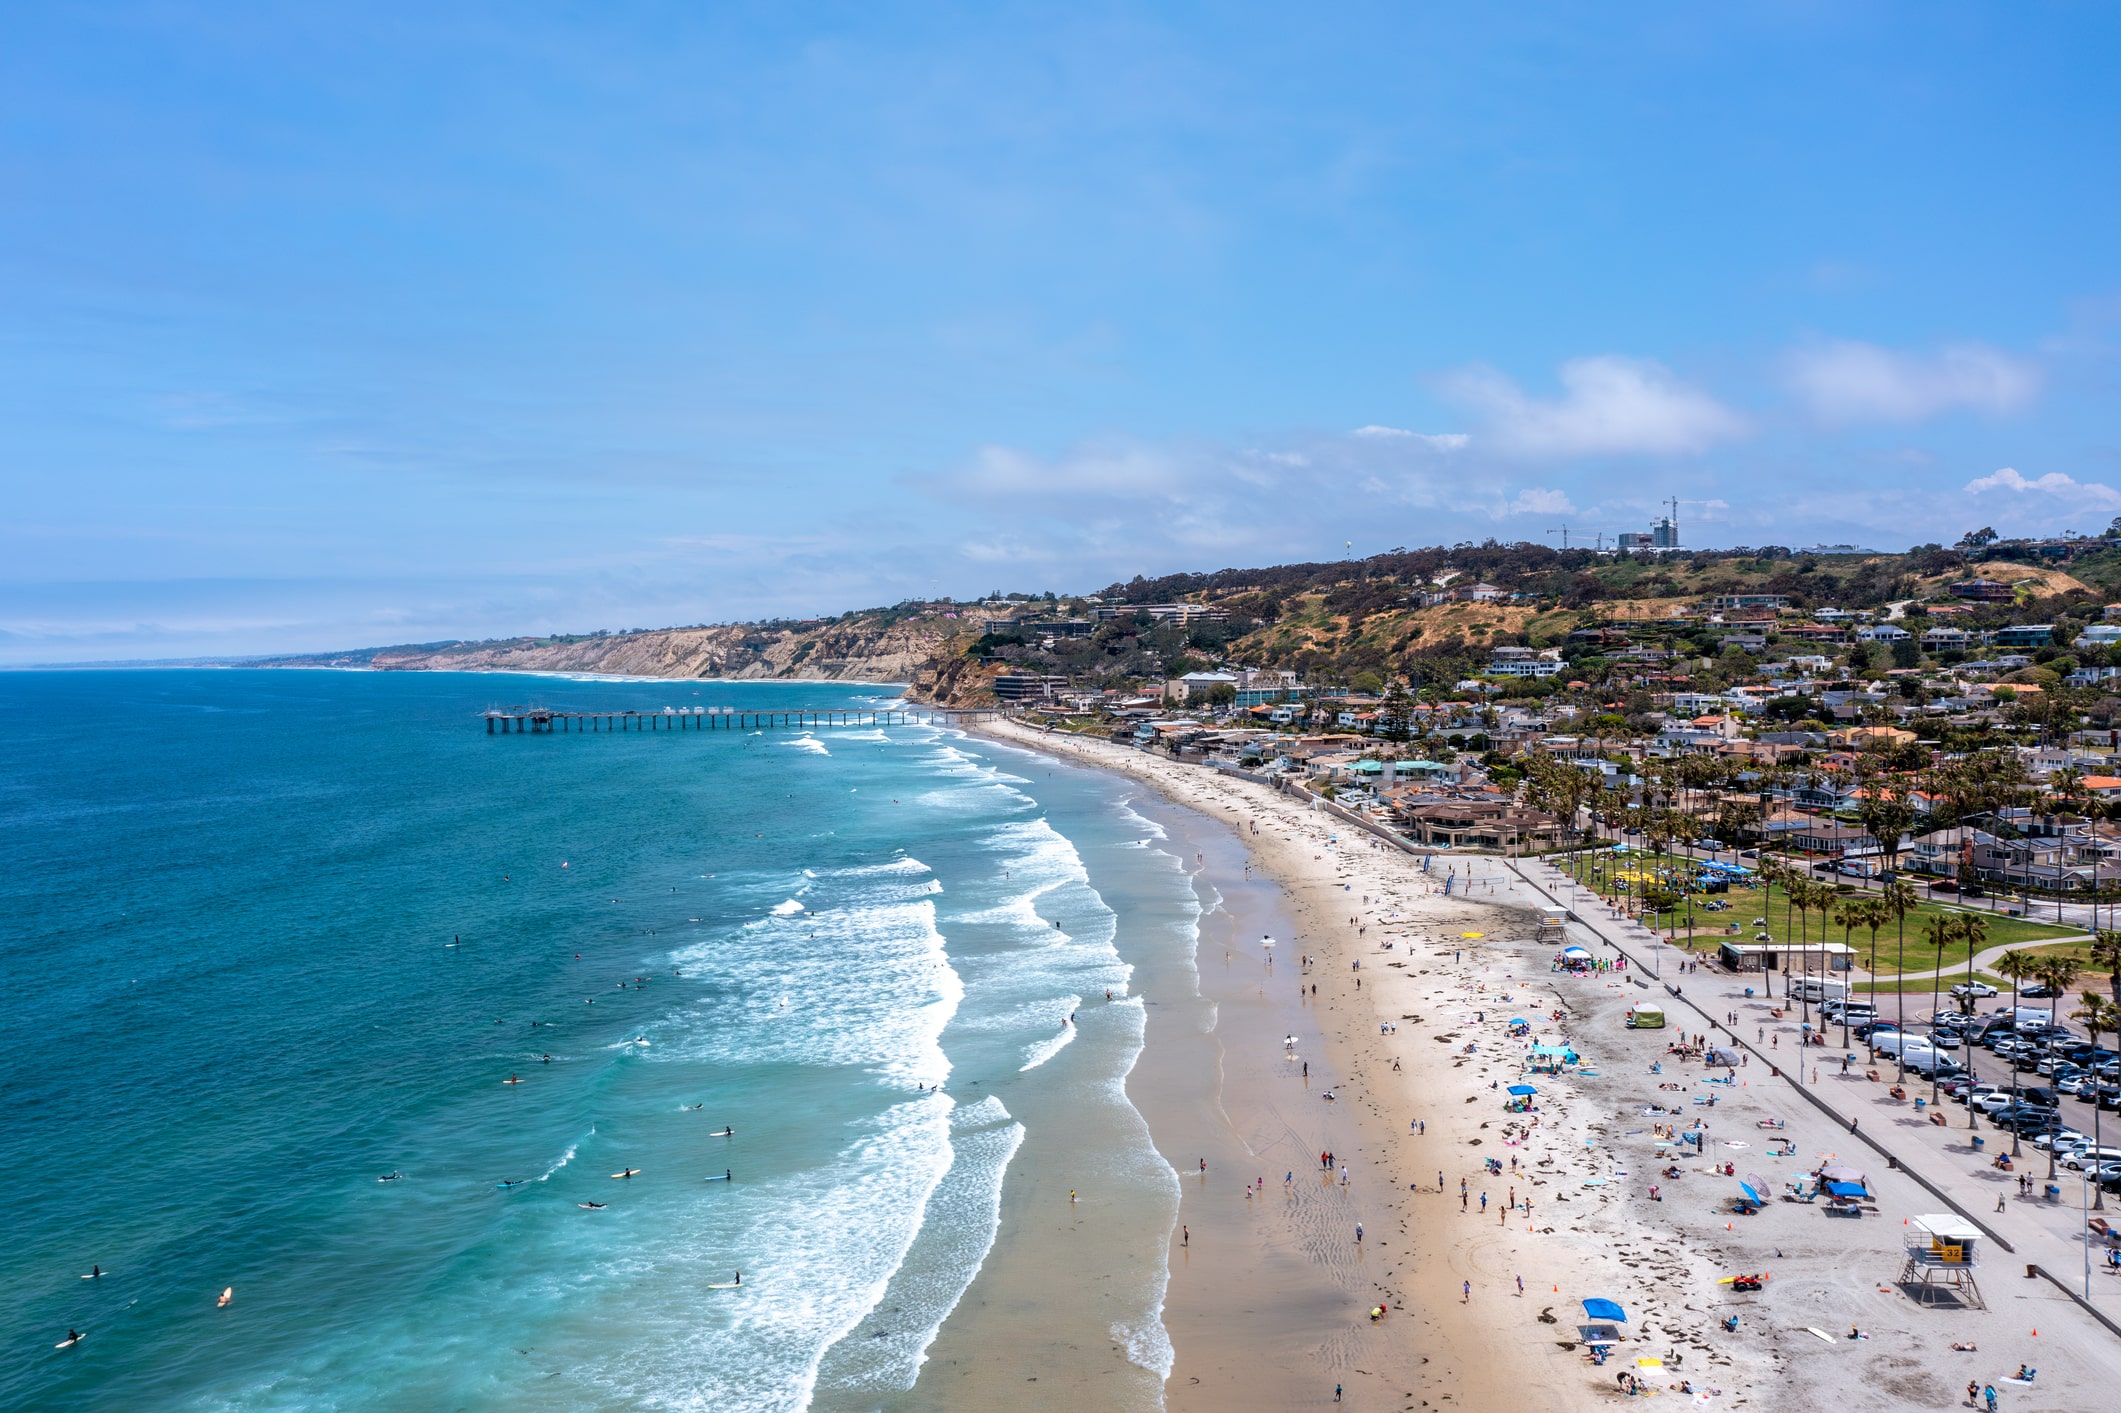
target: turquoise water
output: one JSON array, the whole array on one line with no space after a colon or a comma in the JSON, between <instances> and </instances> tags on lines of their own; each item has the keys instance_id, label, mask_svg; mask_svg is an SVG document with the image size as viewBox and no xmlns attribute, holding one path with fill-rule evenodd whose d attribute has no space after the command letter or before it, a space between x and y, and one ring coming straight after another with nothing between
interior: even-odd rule
<instances>
[{"instance_id":1,"label":"turquoise water","mask_svg":"<svg viewBox=\"0 0 2121 1413\"><path fill-rule=\"evenodd\" d=\"M1115 939L1122 926L1184 931L1197 909L1181 872L1128 849L1146 830L1117 783L1074 772L1032 784L1018 757L927 726L797 732L488 737L473 713L499 700L579 707L866 705L889 690L810 684L645 683L418 674L167 671L0 675L0 821L11 855L0 889L12 1022L0 1066L10 1116L0 1135L16 1216L0 1265L0 1406L28 1408L487 1408L876 1406L915 1384L924 1349L989 1252L1003 1172L1023 1133L1008 1107L1014 1085L1115 1085L1140 1047L1141 1019ZM1129 1274L1127 1347L1161 1373L1160 1253ZM1137 1132L1082 1139L1145 1184L1169 1177Z\"/></svg>"}]
</instances>

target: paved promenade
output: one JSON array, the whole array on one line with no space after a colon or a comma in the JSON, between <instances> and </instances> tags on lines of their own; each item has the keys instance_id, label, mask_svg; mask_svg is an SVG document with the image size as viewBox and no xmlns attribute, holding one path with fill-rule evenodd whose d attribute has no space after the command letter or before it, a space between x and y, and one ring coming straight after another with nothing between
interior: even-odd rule
<instances>
[{"instance_id":1,"label":"paved promenade","mask_svg":"<svg viewBox=\"0 0 2121 1413\"><path fill-rule=\"evenodd\" d=\"M2056 1199L2046 1196L2048 1158L2026 1144L2012 1173L1994 1167L1995 1154L2010 1151L2011 1135L1983 1121L1970 1133L1967 1109L1951 1101L1917 1111L1916 1099L1929 1097L1928 1084L1909 1079L1904 1101L1891 1097L1895 1072L1890 1060L1872 1065L1861 1045L1844 1076L1841 1047L1813 1047L1801 1078L1792 1064L1801 1043L1801 1014L1788 1007L1779 1018L1771 1014L1780 999L1764 994L1746 997L1746 980L1709 968L1681 976L1676 969L1684 954L1656 940L1647 928L1614 912L1551 865L1537 859L1508 864L1522 885L1497 889L1497 901L1568 906L1577 919L1569 926L1578 941L1602 942L1624 953L1657 987L1677 1029L1701 1030L1751 1051L1756 1062L1782 1069L1782 1078L1877 1152L2008 1247L1990 1259L1991 1279L2024 1275L2024 1266L2033 1263L2121 1331L2121 1278L2106 1271L2102 1246L2086 1240L2093 1188L2065 1169L2058 1169ZM2086 1133L2093 1132L2095 1108L2065 1098L2062 1119ZM2009 1069L2000 1059L1976 1049L1970 1066L1980 1075L1986 1059L1990 1077L2008 1080ZM2121 1117L2101 1124L2108 1146L2121 1146ZM2109 1199L2106 1219L2121 1227L2121 1203ZM2019 1173L2033 1176L2031 1196L2019 1196ZM1760 978L1753 978L1755 992L1767 991Z\"/></svg>"}]
</instances>

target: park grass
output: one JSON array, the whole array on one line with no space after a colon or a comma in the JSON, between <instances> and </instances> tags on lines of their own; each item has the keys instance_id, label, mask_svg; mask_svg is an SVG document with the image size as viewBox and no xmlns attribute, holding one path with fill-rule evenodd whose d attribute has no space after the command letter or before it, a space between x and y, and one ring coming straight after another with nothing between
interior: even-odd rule
<instances>
[{"instance_id":1,"label":"park grass","mask_svg":"<svg viewBox=\"0 0 2121 1413\"><path fill-rule=\"evenodd\" d=\"M1775 890L1772 907L1760 888L1734 887L1724 894L1691 893L1695 926L1690 938L1686 923L1688 911L1684 905L1677 910L1679 935L1675 944L1697 951L1711 950L1723 940L1753 940L1756 933L1766 930L1775 941L1800 946L1805 942L1843 942L1855 949L1863 969L1870 972L1927 971L1938 965L1938 953L1923 940L1923 929L1933 917L1977 916L1986 924L1987 934L1981 948L2046 942L2083 935L2081 929L2039 922L1975 907L1922 901L1905 917L1905 966L1895 965L1900 953L1897 922L1877 933L1875 958L1871 957L1872 939L1867 927L1847 933L1829 921L1823 932L1817 911L1805 916L1784 908L1781 890ZM1654 868L1691 866L1697 861L1637 852L1622 857ZM1584 858L1577 872L1587 885L1596 886L1597 873ZM1715 898L1729 903L1727 912L1703 913L1699 904ZM1668 912L1656 914L1660 930L1669 930L1674 916ZM1838 895L1836 904L1864 896L1854 891ZM1964 961L1964 947L1947 950L1946 965L1953 949ZM1768 917L1765 927L1753 925L1754 917ZM1737 932L1727 930L1735 921Z\"/></svg>"}]
</instances>

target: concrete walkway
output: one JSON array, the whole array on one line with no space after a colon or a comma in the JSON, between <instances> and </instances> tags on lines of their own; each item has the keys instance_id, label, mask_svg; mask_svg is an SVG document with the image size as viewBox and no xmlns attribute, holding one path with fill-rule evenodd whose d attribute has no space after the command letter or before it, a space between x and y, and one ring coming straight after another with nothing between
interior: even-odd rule
<instances>
[{"instance_id":1,"label":"concrete walkway","mask_svg":"<svg viewBox=\"0 0 2121 1413\"><path fill-rule=\"evenodd\" d=\"M1950 1101L1918 1110L1915 1099L1929 1097L1926 1084L1905 1083L1906 1100L1893 1099L1894 1065L1865 1061L1863 1050L1812 1047L1808 1067L1791 1067L1780 1074L1793 1092L1837 1120L1888 1164L1905 1171L1996 1238L2005 1246L1986 1262L1985 1280L2022 1279L2027 1265L2037 1264L2053 1282L2121 1331L2121 1280L2103 1270L2103 1248L2086 1244L2086 1223L2096 1189L2065 1169L2058 1170L2056 1199L2046 1197L2048 1159L2026 1144L2013 1173L1996 1169L1993 1156L2011 1149L2012 1136L1985 1123L1969 1132L1967 1110ZM1665 1006L1678 1030L1700 1029L1779 1068L1794 1059L1801 1041L1797 1015L1772 1016L1777 998L1745 995L1744 981L1712 969L1662 978ZM1637 922L1611 914L1594 896L1542 859L1511 863L1525 884L1524 901L1568 906L1577 918L1570 929L1622 951L1641 972L1654 974L1680 961ZM2065 1099L2062 1121L2121 1147L2121 1118L2108 1122L2093 1107ZM2020 1197L2016 1179L2019 1172L2033 1176L2032 1195ZM2121 1203L2108 1203L2106 1218L2121 1227ZM1987 1057L1998 1078L2010 1073L1998 1059ZM2088 1299L2084 1271L2088 1251L2092 1262ZM1840 1057L1855 1055L1844 1075Z\"/></svg>"}]
</instances>

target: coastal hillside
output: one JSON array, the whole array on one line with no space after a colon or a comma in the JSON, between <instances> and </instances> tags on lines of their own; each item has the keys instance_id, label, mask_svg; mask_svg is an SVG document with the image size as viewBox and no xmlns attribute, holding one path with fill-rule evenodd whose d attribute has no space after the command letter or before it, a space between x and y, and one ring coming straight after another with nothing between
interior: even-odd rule
<instances>
[{"instance_id":1,"label":"coastal hillside","mask_svg":"<svg viewBox=\"0 0 2121 1413\"><path fill-rule=\"evenodd\" d=\"M1778 548L1621 554L1526 544L1439 547L1347 560L1134 579L1079 596L1014 593L976 603L912 602L820 619L408 645L276 660L287 665L366 666L381 670L556 671L678 678L870 680L909 683L921 698L956 705L992 701L996 676L1031 673L1088 688L1131 687L1226 661L1375 690L1387 680L1448 681L1479 670L1496 647L1569 648L1572 661L1588 633L1605 643L1677 640L1717 596L1778 596L1788 612L1830 607L1889 615L1900 605L1948 594L1951 585L1988 580L1997 591L1968 604L1964 627L1990 627L2027 616L2092 616L2121 589L2121 540L2104 539L1922 546L1899 554L1802 552Z\"/></svg>"},{"instance_id":2,"label":"coastal hillside","mask_svg":"<svg viewBox=\"0 0 2121 1413\"><path fill-rule=\"evenodd\" d=\"M651 630L420 644L275 660L276 665L336 665L400 671L581 672L632 676L682 678L867 680L913 682L947 657L961 624L954 609L911 606L846 615L834 620L679 627Z\"/></svg>"}]
</instances>

